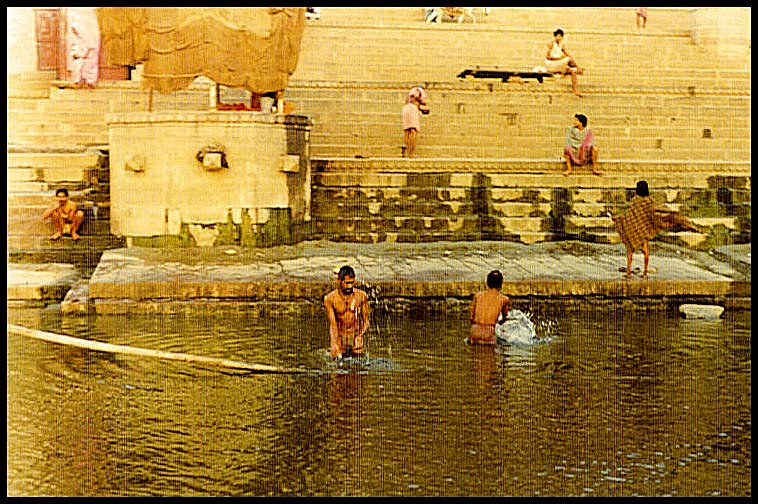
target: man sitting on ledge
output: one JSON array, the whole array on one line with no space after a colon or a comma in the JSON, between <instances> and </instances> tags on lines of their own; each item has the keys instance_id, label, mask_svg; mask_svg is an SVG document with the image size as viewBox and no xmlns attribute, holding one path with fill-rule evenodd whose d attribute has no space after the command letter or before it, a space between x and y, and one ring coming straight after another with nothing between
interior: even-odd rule
<instances>
[{"instance_id":1,"label":"man sitting on ledge","mask_svg":"<svg viewBox=\"0 0 758 504\"><path fill-rule=\"evenodd\" d=\"M69 233L75 242L81 237L77 232L84 219L84 214L82 210L78 210L76 203L70 200L68 190L64 188L60 188L56 190L57 204L43 213L42 220L52 219L51 220L56 233L49 239L56 240Z\"/></svg>"},{"instance_id":2,"label":"man sitting on ledge","mask_svg":"<svg viewBox=\"0 0 758 504\"><path fill-rule=\"evenodd\" d=\"M573 165L583 165L590 161L593 174L598 175L602 175L601 171L597 169L597 165L598 150L594 145L594 136L591 130L586 127L588 121L586 116L582 114L576 114L573 119L573 126L567 129L564 151L564 157L567 169L563 174L567 176L571 174Z\"/></svg>"}]
</instances>

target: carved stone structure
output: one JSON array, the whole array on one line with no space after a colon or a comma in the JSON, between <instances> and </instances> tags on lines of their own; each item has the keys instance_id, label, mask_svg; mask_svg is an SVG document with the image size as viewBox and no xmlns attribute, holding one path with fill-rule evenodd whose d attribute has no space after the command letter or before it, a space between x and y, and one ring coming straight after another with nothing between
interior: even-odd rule
<instances>
[{"instance_id":1,"label":"carved stone structure","mask_svg":"<svg viewBox=\"0 0 758 504\"><path fill-rule=\"evenodd\" d=\"M111 231L114 235L127 237L129 242L143 245L166 244L207 246L218 245L271 245L292 242L310 217L310 169L308 151L309 122L306 117L275 115L262 113L204 112L154 112L115 114L108 115L111 177Z\"/></svg>"}]
</instances>

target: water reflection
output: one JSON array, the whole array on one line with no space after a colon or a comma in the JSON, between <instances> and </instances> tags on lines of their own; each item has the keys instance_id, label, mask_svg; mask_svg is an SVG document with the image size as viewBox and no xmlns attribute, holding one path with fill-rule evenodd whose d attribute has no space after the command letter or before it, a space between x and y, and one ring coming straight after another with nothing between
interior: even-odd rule
<instances>
[{"instance_id":1,"label":"water reflection","mask_svg":"<svg viewBox=\"0 0 758 504\"><path fill-rule=\"evenodd\" d=\"M751 349L749 313L730 313L720 322L691 321L657 311L543 309L534 319L552 332L549 342L528 347L468 346L463 341L469 327L465 311L422 317L385 315L367 345L370 361L342 367L325 358L329 329L318 312L202 311L170 315L63 317L55 310L8 308L8 322L112 343L312 370L300 375L262 375L71 348L9 334L7 339L8 457L8 494L67 496L162 495L339 496L492 495L514 496L751 495Z\"/></svg>"}]
</instances>

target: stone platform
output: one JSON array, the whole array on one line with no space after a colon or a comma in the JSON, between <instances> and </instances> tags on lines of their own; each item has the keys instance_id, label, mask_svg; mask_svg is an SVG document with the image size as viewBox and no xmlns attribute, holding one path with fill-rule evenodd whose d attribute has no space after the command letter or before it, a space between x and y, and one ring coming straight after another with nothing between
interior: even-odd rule
<instances>
[{"instance_id":1,"label":"stone platform","mask_svg":"<svg viewBox=\"0 0 758 504\"><path fill-rule=\"evenodd\" d=\"M557 299L608 300L661 303L703 302L741 309L750 308L750 245L735 245L702 252L658 242L651 242L651 273L646 281L637 274L627 281L619 270L626 263L624 246L570 241L526 245L496 241L462 242L356 244L312 241L295 245L258 249L231 247L166 249L134 247L106 250L84 290L80 284L70 292L63 304L64 312L104 314L171 311L177 306L211 304L302 301L319 306L325 293L336 286L335 268L348 263L356 270L358 284L370 293L371 299L387 301L470 300L475 291L485 288L485 277L490 270L500 269L505 277L503 292L515 300L549 301ZM632 267L642 266L642 254L636 253Z\"/></svg>"}]
</instances>

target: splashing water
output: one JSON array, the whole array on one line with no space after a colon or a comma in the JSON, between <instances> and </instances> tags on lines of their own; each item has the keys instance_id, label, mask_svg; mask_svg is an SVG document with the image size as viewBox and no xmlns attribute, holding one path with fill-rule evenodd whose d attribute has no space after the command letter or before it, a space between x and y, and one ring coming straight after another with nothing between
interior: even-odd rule
<instances>
[{"instance_id":1,"label":"splashing water","mask_svg":"<svg viewBox=\"0 0 758 504\"><path fill-rule=\"evenodd\" d=\"M545 343L551 341L554 322L545 320L538 322L540 328L540 332L547 335L543 337L538 337L536 327L532 319L532 315L516 309L508 311L508 316L505 323L497 324L495 328L497 342L500 343L515 346L528 346L539 343Z\"/></svg>"}]
</instances>

